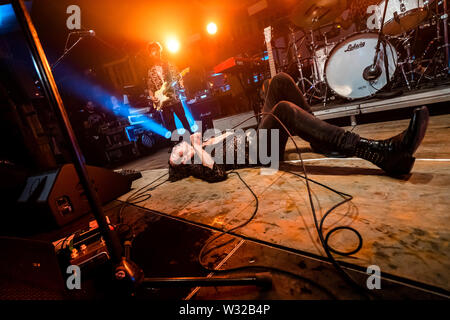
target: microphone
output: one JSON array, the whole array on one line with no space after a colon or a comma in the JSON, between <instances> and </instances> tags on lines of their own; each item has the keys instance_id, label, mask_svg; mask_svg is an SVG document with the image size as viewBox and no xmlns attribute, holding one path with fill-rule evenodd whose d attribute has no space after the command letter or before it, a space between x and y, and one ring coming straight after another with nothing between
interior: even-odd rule
<instances>
[{"instance_id":1,"label":"microphone","mask_svg":"<svg viewBox=\"0 0 450 320\"><path fill-rule=\"evenodd\" d=\"M378 64L374 66L371 65L365 68L363 72L363 78L367 81L374 80L378 78L381 74L382 72L381 68Z\"/></svg>"},{"instance_id":2,"label":"microphone","mask_svg":"<svg viewBox=\"0 0 450 320\"><path fill-rule=\"evenodd\" d=\"M73 31L69 33L73 34L77 34L81 36L95 36L95 31L93 30L84 30L82 31Z\"/></svg>"}]
</instances>

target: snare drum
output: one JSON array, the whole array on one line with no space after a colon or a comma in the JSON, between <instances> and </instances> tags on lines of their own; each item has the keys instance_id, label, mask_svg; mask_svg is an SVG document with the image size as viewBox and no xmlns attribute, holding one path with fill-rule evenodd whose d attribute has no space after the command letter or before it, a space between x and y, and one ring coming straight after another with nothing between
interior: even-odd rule
<instances>
[{"instance_id":1,"label":"snare drum","mask_svg":"<svg viewBox=\"0 0 450 320\"><path fill-rule=\"evenodd\" d=\"M325 65L331 51L335 45L335 43L331 43L324 46L320 47L315 51L313 60L314 62L313 67L314 73L314 77L316 82L324 82L325 80L324 75L324 71Z\"/></svg>"}]
</instances>

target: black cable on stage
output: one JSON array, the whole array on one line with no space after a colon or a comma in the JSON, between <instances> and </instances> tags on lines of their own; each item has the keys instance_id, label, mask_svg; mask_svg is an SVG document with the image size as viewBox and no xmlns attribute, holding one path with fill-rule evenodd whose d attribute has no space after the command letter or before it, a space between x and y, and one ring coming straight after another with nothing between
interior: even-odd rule
<instances>
[{"instance_id":1,"label":"black cable on stage","mask_svg":"<svg viewBox=\"0 0 450 320\"><path fill-rule=\"evenodd\" d=\"M316 230L318 234L320 242L328 258L333 265L344 279L366 297L370 297L366 289L357 284L339 264L332 255L331 252L344 256L348 256L356 253L361 249L363 241L359 232L354 228L347 226L341 226L333 228L327 232L324 239L323 230L323 225L325 220L333 210L345 203L350 201L354 198L351 195L338 191L332 188L308 178L306 168L299 148L290 132L281 120L271 112L261 112L260 114L252 116L237 124L234 128L251 119L262 115L266 115L274 117L289 136L291 140L294 144L301 161L302 166L305 176L289 171L287 172L305 179L308 193L308 196ZM319 185L337 194L344 199L328 210L320 220L319 224L312 198L311 190L309 184L310 181ZM343 252L335 249L328 245L328 240L333 233L340 230L347 230L356 234L359 242L357 248L348 252ZM218 236L212 238L205 243L200 252L199 257L199 262L202 267L211 272L220 272L224 270L208 269L203 263L203 253L206 247L212 242L216 240L221 236L236 230L248 224L255 217L258 207L258 202L256 202L255 211L249 219L242 224L229 230L224 232ZM245 181L238 175L241 180L250 191L257 201L257 197ZM222 244L207 251L210 252L226 244ZM235 269L227 269L231 271Z\"/></svg>"},{"instance_id":2,"label":"black cable on stage","mask_svg":"<svg viewBox=\"0 0 450 320\"><path fill-rule=\"evenodd\" d=\"M354 254L360 250L362 246L362 238L360 234L356 229L346 226L339 226L328 231L325 237L324 242L331 252L344 256ZM352 200L353 196L334 189L324 184L318 182L307 177L306 167L305 167L301 153L291 133L278 117L271 112L261 112L260 114L250 117L239 123L232 128L234 128L247 121L255 117L259 117L261 115L268 115L274 117L279 123L285 131L289 136L291 140L294 144L297 152L300 158L303 169L305 176L296 173L291 171L285 171L302 178L305 179L308 191L309 198L313 215L316 222L316 214L314 206L312 202L312 198L308 181L312 182L325 188L335 193L344 198L344 200L338 203L328 210L321 219L319 227L318 232L323 235L323 224L327 216L335 209L343 204ZM357 235L359 242L357 248L351 251L347 252L339 251L333 248L328 245L328 240L332 233L333 233L339 230L348 230L353 232ZM352 127L352 131L356 126L356 125ZM249 188L247 184L245 185ZM322 246L323 244L321 240Z\"/></svg>"},{"instance_id":3,"label":"black cable on stage","mask_svg":"<svg viewBox=\"0 0 450 320\"><path fill-rule=\"evenodd\" d=\"M133 227L123 221L123 209L130 204L137 204L147 200L151 197L151 194L147 192L154 190L157 187L167 182L167 179L154 186L150 187L151 185L165 176L169 173L165 173L149 183L138 189L133 192L120 206L118 214L118 224L116 225L119 229L122 226L127 226L132 234L132 240L135 236ZM135 200L140 199L139 202Z\"/></svg>"},{"instance_id":4,"label":"black cable on stage","mask_svg":"<svg viewBox=\"0 0 450 320\"><path fill-rule=\"evenodd\" d=\"M122 214L125 207L129 204L135 204L148 200L151 196L151 194L146 193L153 190L157 187L163 184L169 180L167 179L155 186L151 187L150 186L157 181L164 177L168 175L168 173L165 173L157 178L153 180L153 181L134 191L122 204L118 214L119 223L123 223L123 218ZM147 197L136 202L130 202L132 201L140 198L144 196L148 196ZM147 188L150 188L144 191L143 190Z\"/></svg>"},{"instance_id":5,"label":"black cable on stage","mask_svg":"<svg viewBox=\"0 0 450 320\"><path fill-rule=\"evenodd\" d=\"M198 260L201 267L210 272L221 273L230 273L247 270L251 270L260 269L279 272L299 279L304 281L318 288L330 296L331 298L336 299L335 295L323 286L312 280L292 272L275 267L260 265L251 265L232 268L224 269L213 269L209 268L204 264L203 260L204 256L210 252L218 249L234 241L234 239L215 246L211 248L205 252L205 248L207 248L210 244L226 234L230 234L238 229L243 227L251 222L255 217L257 213L259 206L259 199L249 185L245 181L238 172L232 171L230 173L236 174L241 181L247 188L251 193L255 200L255 207L253 212L251 216L245 221L239 225L228 230L223 231L219 235L212 237L206 241L202 247L198 256Z\"/></svg>"},{"instance_id":6,"label":"black cable on stage","mask_svg":"<svg viewBox=\"0 0 450 320\"><path fill-rule=\"evenodd\" d=\"M362 287L354 280L350 276L339 264L332 255L331 252L346 256L358 252L362 246L362 238L358 231L351 227L342 227L334 228L327 232L325 239L323 233L323 224L327 216L335 209L343 204L352 200L353 196L337 191L333 190L338 194L344 198L343 200L329 209L321 219L319 224L312 197L311 191L309 183L310 179L308 177L306 168L303 159L302 154L289 130L279 118L271 112L262 112L259 114L273 116L287 133L294 144L301 161L301 163L304 173L304 177L306 184L310 205L317 233L318 233L319 239L326 254L332 264L339 272L343 278L365 296L370 298L368 290ZM336 250L329 246L327 242L332 233L342 229L345 229L353 232L358 236L359 242L358 247L354 250L350 252L341 252ZM331 190L328 186L327 189Z\"/></svg>"}]
</instances>

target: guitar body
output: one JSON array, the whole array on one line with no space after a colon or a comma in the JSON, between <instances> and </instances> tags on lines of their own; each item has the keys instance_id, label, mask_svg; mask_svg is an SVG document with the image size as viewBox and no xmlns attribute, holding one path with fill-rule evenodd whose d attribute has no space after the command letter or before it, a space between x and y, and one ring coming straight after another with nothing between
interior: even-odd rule
<instances>
[{"instance_id":1,"label":"guitar body","mask_svg":"<svg viewBox=\"0 0 450 320\"><path fill-rule=\"evenodd\" d=\"M157 106L156 107L157 111L160 111L165 103L167 101L171 98L168 96L166 91L168 86L167 82L164 82L161 88L154 93L155 98L158 100Z\"/></svg>"},{"instance_id":2,"label":"guitar body","mask_svg":"<svg viewBox=\"0 0 450 320\"><path fill-rule=\"evenodd\" d=\"M178 79L169 84L168 82L164 82L160 89L155 92L154 95L158 102L156 106L156 110L159 111L163 108L165 103L172 98L168 94L168 93L179 80ZM189 66L181 72L178 77L180 79L186 75L190 70Z\"/></svg>"}]
</instances>

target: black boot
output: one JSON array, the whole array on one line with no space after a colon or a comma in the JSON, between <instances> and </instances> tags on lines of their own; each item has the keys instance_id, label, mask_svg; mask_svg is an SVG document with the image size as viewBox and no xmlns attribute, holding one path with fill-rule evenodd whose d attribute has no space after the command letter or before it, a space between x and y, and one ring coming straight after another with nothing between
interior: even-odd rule
<instances>
[{"instance_id":1,"label":"black boot","mask_svg":"<svg viewBox=\"0 0 450 320\"><path fill-rule=\"evenodd\" d=\"M428 110L425 106L420 108L415 109L408 128L403 132L389 139L383 140L372 140L361 138L357 143L354 151L354 155L369 161L376 165L389 174L395 176L408 174L411 170L415 161L413 155L423 139L428 123L429 115Z\"/></svg>"},{"instance_id":2,"label":"black boot","mask_svg":"<svg viewBox=\"0 0 450 320\"><path fill-rule=\"evenodd\" d=\"M310 143L310 144L312 152L324 155L325 157L332 158L345 158L349 157L348 155L334 150L327 149L320 145L313 142Z\"/></svg>"}]
</instances>

